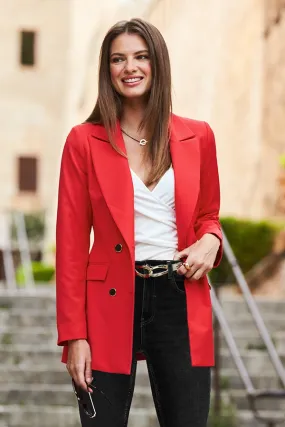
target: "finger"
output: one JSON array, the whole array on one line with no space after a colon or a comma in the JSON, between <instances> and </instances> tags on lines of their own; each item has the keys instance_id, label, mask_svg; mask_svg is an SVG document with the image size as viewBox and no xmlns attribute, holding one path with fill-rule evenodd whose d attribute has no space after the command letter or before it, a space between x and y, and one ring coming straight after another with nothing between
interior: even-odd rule
<instances>
[{"instance_id":1,"label":"finger","mask_svg":"<svg viewBox=\"0 0 285 427\"><path fill-rule=\"evenodd\" d=\"M77 385L87 392L88 390L87 383L86 385L85 378L85 362L84 364L80 364L76 365L76 367L74 371L74 377L73 377Z\"/></svg>"},{"instance_id":2,"label":"finger","mask_svg":"<svg viewBox=\"0 0 285 427\"><path fill-rule=\"evenodd\" d=\"M181 275L186 275L186 274L189 270L188 271L184 265L180 265L182 266L178 268L180 269L177 269L177 273Z\"/></svg>"},{"instance_id":3,"label":"finger","mask_svg":"<svg viewBox=\"0 0 285 427\"><path fill-rule=\"evenodd\" d=\"M203 266L200 268L193 274L192 279L194 280L198 280L200 279L207 274L210 270L210 268Z\"/></svg>"},{"instance_id":4,"label":"finger","mask_svg":"<svg viewBox=\"0 0 285 427\"><path fill-rule=\"evenodd\" d=\"M69 365L67 362L66 367L66 368L70 376L70 372Z\"/></svg>"},{"instance_id":5,"label":"finger","mask_svg":"<svg viewBox=\"0 0 285 427\"><path fill-rule=\"evenodd\" d=\"M70 362L68 362L66 366L68 372L70 376L70 377L74 379L75 372L74 371L74 367L72 363Z\"/></svg>"},{"instance_id":6,"label":"finger","mask_svg":"<svg viewBox=\"0 0 285 427\"><path fill-rule=\"evenodd\" d=\"M179 259L184 258L188 256L189 252L189 248L185 248L183 251L177 252L175 254L173 258L175 260L181 260Z\"/></svg>"},{"instance_id":7,"label":"finger","mask_svg":"<svg viewBox=\"0 0 285 427\"><path fill-rule=\"evenodd\" d=\"M187 279L196 280L198 280L200 277L201 271L200 269L196 269L195 271L191 273L189 270L186 275Z\"/></svg>"},{"instance_id":8,"label":"finger","mask_svg":"<svg viewBox=\"0 0 285 427\"><path fill-rule=\"evenodd\" d=\"M190 265L190 269L188 269L185 275L188 279L192 279L197 272L198 271L203 267L203 264L200 262L195 261L191 263L193 264L188 264Z\"/></svg>"},{"instance_id":9,"label":"finger","mask_svg":"<svg viewBox=\"0 0 285 427\"><path fill-rule=\"evenodd\" d=\"M92 374L91 363L91 359L87 359L86 361L85 370L85 381L87 384L91 384L92 380ZM91 387L88 387L88 391L92 393L93 391Z\"/></svg>"},{"instance_id":10,"label":"finger","mask_svg":"<svg viewBox=\"0 0 285 427\"><path fill-rule=\"evenodd\" d=\"M186 264L184 265L183 265L176 271L180 274L185 275L188 273L190 274L189 275L193 275L194 273L198 268L198 266L195 266L195 262L191 259L191 256L188 256L188 257L183 264Z\"/></svg>"},{"instance_id":11,"label":"finger","mask_svg":"<svg viewBox=\"0 0 285 427\"><path fill-rule=\"evenodd\" d=\"M209 273L212 270L213 266L213 265L208 262L206 262L199 268L203 271L201 271L201 276L199 277L202 277Z\"/></svg>"}]
</instances>

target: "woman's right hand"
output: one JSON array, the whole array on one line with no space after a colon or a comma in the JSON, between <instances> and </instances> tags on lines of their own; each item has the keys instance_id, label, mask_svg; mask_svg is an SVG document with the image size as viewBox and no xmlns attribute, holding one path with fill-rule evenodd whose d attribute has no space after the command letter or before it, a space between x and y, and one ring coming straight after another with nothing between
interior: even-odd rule
<instances>
[{"instance_id":1,"label":"woman's right hand","mask_svg":"<svg viewBox=\"0 0 285 427\"><path fill-rule=\"evenodd\" d=\"M87 386L87 384L90 384L92 380L91 357L91 352L90 347L88 343L85 339L79 339L75 340L70 340L68 343L68 352L67 369L70 375L74 380L77 385L87 392L92 392L92 389Z\"/></svg>"}]
</instances>

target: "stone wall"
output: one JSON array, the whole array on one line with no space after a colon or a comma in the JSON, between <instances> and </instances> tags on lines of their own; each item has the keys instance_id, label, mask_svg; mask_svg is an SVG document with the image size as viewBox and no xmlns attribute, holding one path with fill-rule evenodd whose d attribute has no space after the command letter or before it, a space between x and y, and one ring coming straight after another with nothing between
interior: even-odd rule
<instances>
[{"instance_id":1,"label":"stone wall","mask_svg":"<svg viewBox=\"0 0 285 427\"><path fill-rule=\"evenodd\" d=\"M284 146L284 69L285 65L284 44L285 35L284 0L230 0L226 2L222 0L136 0L106 0L100 4L91 0L53 0L49 1L31 0L0 0L0 8L6 12L0 15L1 33L0 51L6 60L0 71L0 121L0 138L3 155L0 159L1 178L0 185L0 210L15 207L28 209L41 207L47 209L49 230L48 241L54 241L58 175L62 148L67 134L72 126L84 120L89 114L95 103L97 92L98 60L100 46L107 29L116 21L137 16L143 17L158 26L166 40L170 51L173 78L174 110L177 114L208 121L215 132L217 144L222 196L222 214L258 218L276 214L276 185L278 157ZM30 198L22 194L17 194L16 183L17 178L16 157L25 154L37 155L40 160L39 190L37 196ZM34 29L39 31L37 42L37 66L32 69L25 69L19 66L19 33L21 29Z\"/></svg>"},{"instance_id":2,"label":"stone wall","mask_svg":"<svg viewBox=\"0 0 285 427\"><path fill-rule=\"evenodd\" d=\"M1 93L0 104L0 142L1 146L0 167L1 172L0 189L0 210L15 208L27 210L45 208L49 205L54 193L54 188L51 184L50 178L54 173L54 164L59 155L56 141L62 137L61 128L63 120L64 100L66 93L67 58L70 37L69 24L69 7L66 1L58 1L56 7L54 1L22 0L0 0L0 26L1 30L0 45L1 57L6 59L1 63L0 76L0 89ZM19 194L17 188L17 156L28 155L39 157L39 187L37 195ZM36 31L36 64L33 68L20 65L20 30Z\"/></svg>"},{"instance_id":3,"label":"stone wall","mask_svg":"<svg viewBox=\"0 0 285 427\"><path fill-rule=\"evenodd\" d=\"M262 130L264 137L264 142L262 148L262 172L260 180L260 185L262 188L262 207L265 215L276 215L284 217L285 211L284 207L278 203L278 196L280 196L280 189L278 184L278 180L280 172L279 163L279 156L285 153L285 41L285 1L274 2L269 2L270 7L267 11L267 17L264 38L265 49L264 56L264 89Z\"/></svg>"}]
</instances>

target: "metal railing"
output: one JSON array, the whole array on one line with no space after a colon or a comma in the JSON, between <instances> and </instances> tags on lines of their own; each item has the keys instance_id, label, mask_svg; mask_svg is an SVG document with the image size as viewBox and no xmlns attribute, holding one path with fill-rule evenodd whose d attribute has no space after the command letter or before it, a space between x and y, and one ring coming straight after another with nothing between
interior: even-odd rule
<instances>
[{"instance_id":1,"label":"metal railing","mask_svg":"<svg viewBox=\"0 0 285 427\"><path fill-rule=\"evenodd\" d=\"M247 369L243 361L224 313L213 286L212 285L211 296L214 313L219 323L232 357L236 366L246 391L250 407L256 419L263 423L267 424L267 427L273 427L285 421L285 414L280 415L278 414L273 415L261 410L257 409L257 402L262 399L266 398L271 399L285 399L285 370L265 324L255 301L252 295L243 273L234 255L225 233L223 233L224 253L232 269L234 275L241 290L248 308L252 316L260 335L263 340L272 363L275 369L281 384L284 389L275 389L257 390L254 386Z\"/></svg>"},{"instance_id":2,"label":"metal railing","mask_svg":"<svg viewBox=\"0 0 285 427\"><path fill-rule=\"evenodd\" d=\"M24 277L24 286L28 289L33 289L35 285L32 269L32 263L27 232L25 224L24 215L22 212L13 212L15 213L6 212L1 214L2 238L0 250L1 248L3 255L3 265L5 277L5 285L8 290L13 290L17 289L14 260L13 257L13 245L10 233L12 225L14 225L15 232L15 236L17 244Z\"/></svg>"}]
</instances>

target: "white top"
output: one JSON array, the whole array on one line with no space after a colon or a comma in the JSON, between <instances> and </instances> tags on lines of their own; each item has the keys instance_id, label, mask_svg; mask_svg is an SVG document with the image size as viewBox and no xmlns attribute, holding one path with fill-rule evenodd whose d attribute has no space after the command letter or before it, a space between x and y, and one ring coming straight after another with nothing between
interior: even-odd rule
<instances>
[{"instance_id":1,"label":"white top","mask_svg":"<svg viewBox=\"0 0 285 427\"><path fill-rule=\"evenodd\" d=\"M131 170L132 180L133 178L134 194L135 230L135 260L138 261L149 259L156 260L172 260L177 249L178 243L175 208L175 197L174 174L173 168L171 166L161 178L153 190L148 189L135 172Z\"/></svg>"}]
</instances>

